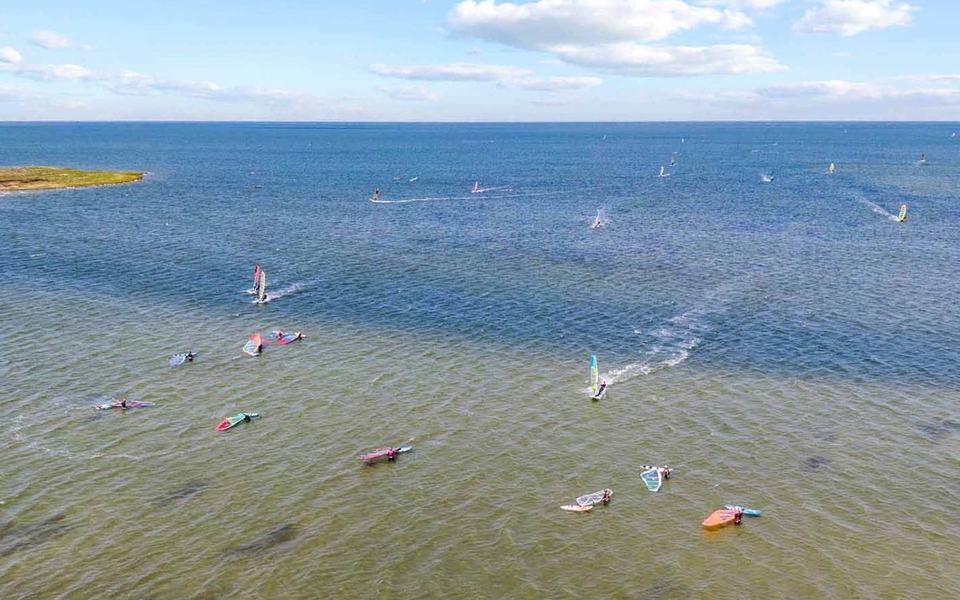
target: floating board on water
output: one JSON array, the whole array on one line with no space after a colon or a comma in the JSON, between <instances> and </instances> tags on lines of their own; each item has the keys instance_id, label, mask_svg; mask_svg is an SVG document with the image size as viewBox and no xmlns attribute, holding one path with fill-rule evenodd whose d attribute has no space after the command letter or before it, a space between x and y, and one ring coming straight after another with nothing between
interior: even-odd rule
<instances>
[{"instance_id":1,"label":"floating board on water","mask_svg":"<svg viewBox=\"0 0 960 600\"><path fill-rule=\"evenodd\" d=\"M592 505L585 506L575 505L563 505L559 507L561 510L573 512L587 512L593 509Z\"/></svg>"},{"instance_id":2,"label":"floating board on water","mask_svg":"<svg viewBox=\"0 0 960 600\"><path fill-rule=\"evenodd\" d=\"M287 345L296 341L303 339L303 335L302 332L286 333L275 331L274 334L274 341L279 345Z\"/></svg>"},{"instance_id":3,"label":"floating board on water","mask_svg":"<svg viewBox=\"0 0 960 600\"><path fill-rule=\"evenodd\" d=\"M700 524L708 530L715 530L738 522L739 517L742 513L735 509L719 509L714 511L706 518Z\"/></svg>"},{"instance_id":4,"label":"floating board on water","mask_svg":"<svg viewBox=\"0 0 960 600\"><path fill-rule=\"evenodd\" d=\"M611 489L605 489L596 492L578 497L575 501L578 506L593 506L604 502L604 498L605 496L608 502L613 493Z\"/></svg>"},{"instance_id":5,"label":"floating board on water","mask_svg":"<svg viewBox=\"0 0 960 600\"><path fill-rule=\"evenodd\" d=\"M368 453L362 454L357 458L365 463L370 464L385 460L391 460L398 455L412 451L413 447L411 446L403 446L399 447L386 447L378 448Z\"/></svg>"},{"instance_id":6,"label":"floating board on water","mask_svg":"<svg viewBox=\"0 0 960 600\"><path fill-rule=\"evenodd\" d=\"M652 492L658 492L661 488L663 479L662 470L658 467L654 467L643 471L640 475L646 485L648 490Z\"/></svg>"},{"instance_id":7,"label":"floating board on water","mask_svg":"<svg viewBox=\"0 0 960 600\"><path fill-rule=\"evenodd\" d=\"M240 413L230 417L226 417L217 425L216 430L219 431L225 431L241 423L261 416L257 413Z\"/></svg>"},{"instance_id":8,"label":"floating board on water","mask_svg":"<svg viewBox=\"0 0 960 600\"><path fill-rule=\"evenodd\" d=\"M150 407L154 406L154 402L145 402L133 400L128 400L125 407L118 401L102 404L95 406L95 410L120 409L124 409Z\"/></svg>"},{"instance_id":9,"label":"floating board on water","mask_svg":"<svg viewBox=\"0 0 960 600\"><path fill-rule=\"evenodd\" d=\"M739 505L727 504L724 509L733 510L740 510L743 515L751 517L757 517L762 516L762 510L753 509Z\"/></svg>"},{"instance_id":10,"label":"floating board on water","mask_svg":"<svg viewBox=\"0 0 960 600\"><path fill-rule=\"evenodd\" d=\"M253 333L243 347L243 352L251 356L258 356L262 350L262 345L263 343L261 334L257 333Z\"/></svg>"},{"instance_id":11,"label":"floating board on water","mask_svg":"<svg viewBox=\"0 0 960 600\"><path fill-rule=\"evenodd\" d=\"M169 363L169 367L177 367L189 361L191 362L196 355L196 354L192 352L182 353L175 354L170 358Z\"/></svg>"}]
</instances>

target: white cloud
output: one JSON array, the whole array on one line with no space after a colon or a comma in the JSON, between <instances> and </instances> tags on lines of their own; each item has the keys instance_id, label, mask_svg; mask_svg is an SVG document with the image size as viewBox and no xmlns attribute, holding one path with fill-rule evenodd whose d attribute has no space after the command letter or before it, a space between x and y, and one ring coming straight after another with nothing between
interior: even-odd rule
<instances>
[{"instance_id":1,"label":"white cloud","mask_svg":"<svg viewBox=\"0 0 960 600\"><path fill-rule=\"evenodd\" d=\"M685 76L717 74L765 73L785 70L783 66L754 46L747 45L683 46L652 46L623 42L609 45L583 47L574 45L550 47L551 51L566 62L582 66L607 69L623 75L640 76Z\"/></svg>"},{"instance_id":2,"label":"white cloud","mask_svg":"<svg viewBox=\"0 0 960 600\"><path fill-rule=\"evenodd\" d=\"M63 49L70 48L74 46L73 42L67 37L52 31L46 30L38 30L33 33L31 40L35 45L49 49Z\"/></svg>"},{"instance_id":3,"label":"white cloud","mask_svg":"<svg viewBox=\"0 0 960 600\"><path fill-rule=\"evenodd\" d=\"M0 63L16 64L22 62L22 56L15 48L8 46L0 47Z\"/></svg>"},{"instance_id":4,"label":"white cloud","mask_svg":"<svg viewBox=\"0 0 960 600\"><path fill-rule=\"evenodd\" d=\"M390 65L378 64L370 65L369 70L381 76L411 80L461 82L468 81L495 82L499 87L530 91L550 91L580 89L602 84L602 79L595 77L538 77L532 70L524 68L483 64L461 63L430 65Z\"/></svg>"},{"instance_id":5,"label":"white cloud","mask_svg":"<svg viewBox=\"0 0 960 600\"><path fill-rule=\"evenodd\" d=\"M960 103L960 75L952 74L933 74L890 77L871 82L836 80L807 81L760 88L753 91L756 96L770 100L791 102L796 101L836 103L877 103L906 100L942 103Z\"/></svg>"},{"instance_id":6,"label":"white cloud","mask_svg":"<svg viewBox=\"0 0 960 600\"><path fill-rule=\"evenodd\" d=\"M680 0L543 0L518 4L493 0L462 0L447 17L447 24L452 31L460 34L523 48L536 48L552 44L604 44L617 41L641 40L646 41L661 40L673 34L706 24L740 26L745 23L744 16L734 11L723 11L709 7L692 5Z\"/></svg>"},{"instance_id":7,"label":"white cloud","mask_svg":"<svg viewBox=\"0 0 960 600\"><path fill-rule=\"evenodd\" d=\"M520 78L502 81L497 84L503 87L531 91L553 91L581 89L598 86L602 84L603 80L597 77L540 77Z\"/></svg>"},{"instance_id":8,"label":"white cloud","mask_svg":"<svg viewBox=\"0 0 960 600\"><path fill-rule=\"evenodd\" d=\"M448 25L455 33L521 48L547 52L566 63L583 67L607 69L621 75L647 77L776 72L785 68L756 46L744 44L724 44L708 46L664 46L643 44L642 41L656 41L701 25L712 25L730 29L742 28L752 24L751 18L737 8L763 8L775 5L779 0L705 0L700 6L680 0L540 0L519 4L489 0L464 0L457 4L447 17Z\"/></svg>"},{"instance_id":9,"label":"white cloud","mask_svg":"<svg viewBox=\"0 0 960 600\"><path fill-rule=\"evenodd\" d=\"M421 102L435 102L439 100L439 96L432 92L424 86L415 85L413 86L389 87L379 87L378 90L395 100Z\"/></svg>"},{"instance_id":10,"label":"white cloud","mask_svg":"<svg viewBox=\"0 0 960 600\"><path fill-rule=\"evenodd\" d=\"M699 0L698 4L703 6L724 7L732 9L743 10L751 9L754 10L764 10L785 2L787 0Z\"/></svg>"},{"instance_id":11,"label":"white cloud","mask_svg":"<svg viewBox=\"0 0 960 600\"><path fill-rule=\"evenodd\" d=\"M912 15L916 8L905 2L894 2L894 0L822 0L820 5L807 10L801 20L794 24L793 29L802 32L835 33L844 36L852 36L873 29L882 29L894 26L906 26L911 23Z\"/></svg>"},{"instance_id":12,"label":"white cloud","mask_svg":"<svg viewBox=\"0 0 960 600\"><path fill-rule=\"evenodd\" d=\"M21 65L11 71L14 73L21 76L39 80L52 81L77 80L87 80L95 78L95 74L88 69L79 65L71 64L58 64L54 65Z\"/></svg>"},{"instance_id":13,"label":"white cloud","mask_svg":"<svg viewBox=\"0 0 960 600\"><path fill-rule=\"evenodd\" d=\"M160 78L132 71L106 72L94 71L79 65L71 64L36 65L24 64L16 65L0 63L0 72L41 81L77 82L96 86L118 96L171 96L200 99L226 103L251 103L271 109L271 114L299 118L339 117L354 118L365 116L367 110L347 99L329 99L310 94L283 89L239 86L235 87L223 87L212 81L179 80ZM62 101L58 101L61 106L65 106Z\"/></svg>"},{"instance_id":14,"label":"white cloud","mask_svg":"<svg viewBox=\"0 0 960 600\"><path fill-rule=\"evenodd\" d=\"M412 80L433 81L496 81L508 78L529 75L531 71L522 68L470 63L451 63L447 64L400 66L395 66L380 64L369 65L369 71L382 76Z\"/></svg>"},{"instance_id":15,"label":"white cloud","mask_svg":"<svg viewBox=\"0 0 960 600\"><path fill-rule=\"evenodd\" d=\"M875 84L837 80L824 80L787 84L762 88L754 91L761 96L772 98L824 98L836 100L842 99L877 98L883 96L880 90Z\"/></svg>"}]
</instances>

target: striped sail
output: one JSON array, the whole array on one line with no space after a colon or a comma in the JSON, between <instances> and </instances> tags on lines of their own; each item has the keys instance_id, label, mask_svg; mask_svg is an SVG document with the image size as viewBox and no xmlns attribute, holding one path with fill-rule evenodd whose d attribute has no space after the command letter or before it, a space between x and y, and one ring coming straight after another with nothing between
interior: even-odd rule
<instances>
[{"instance_id":1,"label":"striped sail","mask_svg":"<svg viewBox=\"0 0 960 600\"><path fill-rule=\"evenodd\" d=\"M595 355L592 355L591 358L590 375L591 385L591 391L594 396L599 392L599 372L597 359Z\"/></svg>"},{"instance_id":2,"label":"striped sail","mask_svg":"<svg viewBox=\"0 0 960 600\"><path fill-rule=\"evenodd\" d=\"M265 271L260 270L259 283L257 289L258 301L262 303L266 298L266 278Z\"/></svg>"}]
</instances>

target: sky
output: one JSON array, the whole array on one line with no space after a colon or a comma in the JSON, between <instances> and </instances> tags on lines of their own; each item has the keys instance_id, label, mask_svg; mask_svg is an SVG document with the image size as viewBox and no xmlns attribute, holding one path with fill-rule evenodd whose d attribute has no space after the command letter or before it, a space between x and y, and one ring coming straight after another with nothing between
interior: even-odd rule
<instances>
[{"instance_id":1,"label":"sky","mask_svg":"<svg viewBox=\"0 0 960 600\"><path fill-rule=\"evenodd\" d=\"M0 0L0 120L460 121L861 120L960 120L960 0L271 0L121 0Z\"/></svg>"}]
</instances>

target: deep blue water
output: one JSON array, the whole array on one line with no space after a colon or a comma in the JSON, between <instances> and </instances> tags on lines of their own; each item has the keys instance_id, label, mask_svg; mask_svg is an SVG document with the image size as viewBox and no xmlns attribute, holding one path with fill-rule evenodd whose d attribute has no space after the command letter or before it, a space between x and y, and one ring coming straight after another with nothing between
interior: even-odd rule
<instances>
[{"instance_id":1,"label":"deep blue water","mask_svg":"<svg viewBox=\"0 0 960 600\"><path fill-rule=\"evenodd\" d=\"M254 261L265 265L273 289L290 291L269 307L289 320L431 332L481 343L526 347L572 360L597 351L613 364L658 368L690 352L689 368L960 386L960 182L960 138L950 138L957 124L862 123L709 124L192 124L0 124L0 165L37 164L150 171L143 183L115 187L0 196L0 271L16 287L75 290L95 296L133 298L150 305L174 305L219 316L249 309L243 295ZM909 221L897 224L869 204L894 214L902 201L910 205ZM472 182L512 188L473 197ZM597 233L587 227L599 207L610 222ZM396 203L373 204L366 200L375 186ZM678 161L665 179L656 175L674 152ZM761 172L775 175L770 185L759 182ZM838 164L835 176L823 174L829 162ZM928 155L928 165L916 164L921 151Z\"/></svg>"}]
</instances>

